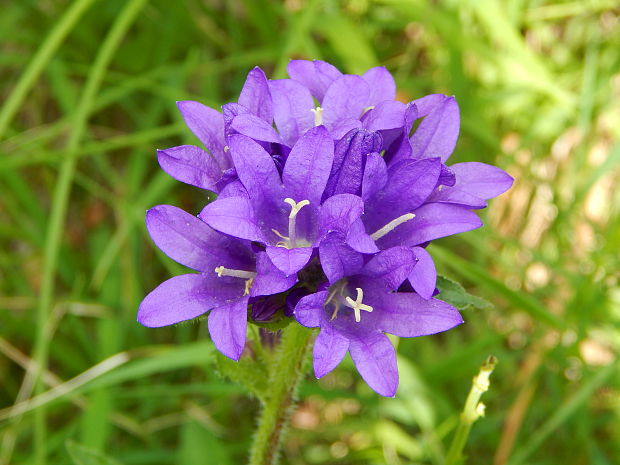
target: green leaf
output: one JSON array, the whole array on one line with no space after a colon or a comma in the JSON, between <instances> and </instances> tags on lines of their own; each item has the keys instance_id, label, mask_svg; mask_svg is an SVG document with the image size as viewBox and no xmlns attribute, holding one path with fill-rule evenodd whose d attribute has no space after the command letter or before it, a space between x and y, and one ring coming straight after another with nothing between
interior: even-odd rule
<instances>
[{"instance_id":1,"label":"green leaf","mask_svg":"<svg viewBox=\"0 0 620 465\"><path fill-rule=\"evenodd\" d=\"M444 276L438 276L436 285L440 292L439 298L445 301L460 310L466 310L471 307L486 310L493 308L493 305L485 299L473 295L467 292L461 284Z\"/></svg>"},{"instance_id":2,"label":"green leaf","mask_svg":"<svg viewBox=\"0 0 620 465\"><path fill-rule=\"evenodd\" d=\"M240 360L236 362L217 352L216 359L217 372L222 376L242 385L253 395L262 401L264 400L268 389L268 384L267 382L269 375L267 368L263 361L247 356L243 356Z\"/></svg>"},{"instance_id":3,"label":"green leaf","mask_svg":"<svg viewBox=\"0 0 620 465\"><path fill-rule=\"evenodd\" d=\"M69 440L66 444L67 450L72 460L75 465L122 465L122 463L94 449L85 446L76 442Z\"/></svg>"}]
</instances>

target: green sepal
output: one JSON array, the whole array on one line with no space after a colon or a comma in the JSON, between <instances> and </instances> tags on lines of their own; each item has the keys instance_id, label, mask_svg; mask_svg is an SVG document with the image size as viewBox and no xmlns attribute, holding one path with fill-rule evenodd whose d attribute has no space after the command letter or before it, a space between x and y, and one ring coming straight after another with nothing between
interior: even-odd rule
<instances>
[{"instance_id":1,"label":"green sepal","mask_svg":"<svg viewBox=\"0 0 620 465\"><path fill-rule=\"evenodd\" d=\"M461 284L444 276L437 275L437 279L436 286L440 292L438 298L454 306L459 310L467 310L471 307L484 310L488 310L493 308L493 304L482 298L468 293Z\"/></svg>"},{"instance_id":2,"label":"green sepal","mask_svg":"<svg viewBox=\"0 0 620 465\"><path fill-rule=\"evenodd\" d=\"M287 327L294 319L290 317L283 317L276 320L266 322L262 322L251 320L251 323L259 327L275 332L279 331Z\"/></svg>"}]
</instances>

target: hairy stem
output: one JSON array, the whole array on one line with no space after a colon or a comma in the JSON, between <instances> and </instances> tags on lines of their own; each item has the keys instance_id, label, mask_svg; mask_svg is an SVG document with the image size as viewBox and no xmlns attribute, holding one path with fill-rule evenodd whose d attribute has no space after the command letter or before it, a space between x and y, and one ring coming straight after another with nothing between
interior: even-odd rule
<instances>
[{"instance_id":1,"label":"hairy stem","mask_svg":"<svg viewBox=\"0 0 620 465\"><path fill-rule=\"evenodd\" d=\"M479 418L484 415L484 405L480 401L481 395L489 389L489 378L497 362L497 358L490 355L482 365L479 372L473 379L472 386L467 398L465 405L460 417L460 421L450 447L445 463L447 465L457 465L463 463L464 458L462 453L465 445L472 425Z\"/></svg>"},{"instance_id":2,"label":"hairy stem","mask_svg":"<svg viewBox=\"0 0 620 465\"><path fill-rule=\"evenodd\" d=\"M278 351L270 368L269 382L270 390L269 396L265 399L261 413L258 420L258 425L250 454L249 465L275 465L279 462L280 449L297 396L298 387L305 374L304 366L310 350L312 331L297 324L291 324L284 330Z\"/></svg>"}]
</instances>

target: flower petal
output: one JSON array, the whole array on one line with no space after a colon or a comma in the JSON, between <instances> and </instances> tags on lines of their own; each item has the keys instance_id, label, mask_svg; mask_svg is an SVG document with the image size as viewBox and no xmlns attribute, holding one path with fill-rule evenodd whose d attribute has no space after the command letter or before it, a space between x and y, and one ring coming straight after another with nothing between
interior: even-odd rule
<instances>
[{"instance_id":1,"label":"flower petal","mask_svg":"<svg viewBox=\"0 0 620 465\"><path fill-rule=\"evenodd\" d=\"M294 314L297 321L302 325L308 327L318 327L321 323L324 312L323 306L328 296L328 291L319 291L319 292L302 297L295 307Z\"/></svg>"},{"instance_id":2,"label":"flower petal","mask_svg":"<svg viewBox=\"0 0 620 465\"><path fill-rule=\"evenodd\" d=\"M218 306L224 304L227 300L239 297L243 294L243 283L237 279L218 278L215 274L210 275L198 274L187 274L174 277L162 283L147 295L140 304L137 318L138 322L147 327L161 327L177 323L197 317Z\"/></svg>"},{"instance_id":3,"label":"flower petal","mask_svg":"<svg viewBox=\"0 0 620 465\"><path fill-rule=\"evenodd\" d=\"M415 337L435 334L452 328L463 323L463 319L457 310L448 304L437 299L426 300L414 293L391 293L383 296L377 312L379 316L377 324L380 329L388 333L403 337Z\"/></svg>"},{"instance_id":4,"label":"flower petal","mask_svg":"<svg viewBox=\"0 0 620 465\"><path fill-rule=\"evenodd\" d=\"M365 72L361 77L368 83L370 91L366 106L373 106L378 104L383 101L394 101L396 94L396 85L392 76L385 67L374 67Z\"/></svg>"},{"instance_id":5,"label":"flower petal","mask_svg":"<svg viewBox=\"0 0 620 465\"><path fill-rule=\"evenodd\" d=\"M326 239L322 241L319 247L319 256L322 269L331 284L346 276L350 276L359 273L364 264L364 259L362 254L354 250L343 242L341 235L332 233Z\"/></svg>"},{"instance_id":6,"label":"flower petal","mask_svg":"<svg viewBox=\"0 0 620 465\"><path fill-rule=\"evenodd\" d=\"M376 193L384 188L388 180L388 171L384 159L377 153L371 153L367 156L362 183L362 200L367 201Z\"/></svg>"},{"instance_id":7,"label":"flower petal","mask_svg":"<svg viewBox=\"0 0 620 465\"><path fill-rule=\"evenodd\" d=\"M406 160L391 166L388 171L389 178L384 190L381 195L381 200L380 204L383 209L393 210L393 216L395 217L405 213L410 212L420 207L433 191L435 187L441 171L441 163L439 158L429 158L420 160Z\"/></svg>"},{"instance_id":8,"label":"flower petal","mask_svg":"<svg viewBox=\"0 0 620 465\"><path fill-rule=\"evenodd\" d=\"M287 72L292 79L299 82L309 89L312 95L321 103L329 86L337 79L342 76L342 73L332 65L326 62L318 60L313 62L305 60L291 60L288 65Z\"/></svg>"},{"instance_id":9,"label":"flower petal","mask_svg":"<svg viewBox=\"0 0 620 465\"><path fill-rule=\"evenodd\" d=\"M358 119L361 117L370 93L369 86L361 77L353 75L344 75L333 82L329 87L322 102L324 124L330 128L339 121L350 118Z\"/></svg>"},{"instance_id":10,"label":"flower petal","mask_svg":"<svg viewBox=\"0 0 620 465\"><path fill-rule=\"evenodd\" d=\"M417 158L440 157L444 163L449 157L453 151L458 137L460 125L460 118L458 105L454 97L444 97L444 100L431 111L422 121L415 132L410 139L412 147L412 157ZM416 104L422 117L423 113L416 100Z\"/></svg>"},{"instance_id":11,"label":"flower petal","mask_svg":"<svg viewBox=\"0 0 620 465\"><path fill-rule=\"evenodd\" d=\"M367 276L384 282L392 290L396 290L409 275L414 268L415 264L415 256L412 250L406 247L393 247L382 251L373 257L364 265L363 274Z\"/></svg>"},{"instance_id":12,"label":"flower petal","mask_svg":"<svg viewBox=\"0 0 620 465\"><path fill-rule=\"evenodd\" d=\"M318 126L309 130L299 139L290 152L283 170L282 179L288 195L296 201L309 200L311 204L318 205L328 180L331 171L334 155L334 145L325 126Z\"/></svg>"},{"instance_id":13,"label":"flower petal","mask_svg":"<svg viewBox=\"0 0 620 465\"><path fill-rule=\"evenodd\" d=\"M472 230L481 227L483 224L476 214L465 208L449 204L432 203L424 205L415 211L416 217L404 223L377 241L380 248L386 248L398 245L413 246L443 237Z\"/></svg>"},{"instance_id":14,"label":"flower petal","mask_svg":"<svg viewBox=\"0 0 620 465\"><path fill-rule=\"evenodd\" d=\"M295 274L305 266L311 258L313 250L311 247L304 247L287 249L283 247L267 246L266 251L273 264L287 276Z\"/></svg>"},{"instance_id":15,"label":"flower petal","mask_svg":"<svg viewBox=\"0 0 620 465\"><path fill-rule=\"evenodd\" d=\"M318 242L332 232L339 232L346 235L352 223L360 217L363 212L364 206L362 199L356 195L348 194L338 194L328 198L321 206L319 220L319 231Z\"/></svg>"},{"instance_id":16,"label":"flower petal","mask_svg":"<svg viewBox=\"0 0 620 465\"><path fill-rule=\"evenodd\" d=\"M295 285L297 281L297 277L294 273L288 276L276 267L265 252L260 252L256 254L256 270L257 274L253 282L250 293L251 297L262 295L268 295L275 294L286 291Z\"/></svg>"},{"instance_id":17,"label":"flower petal","mask_svg":"<svg viewBox=\"0 0 620 465\"><path fill-rule=\"evenodd\" d=\"M216 308L209 314L208 321L208 329L215 346L221 353L233 360L238 360L242 353L245 345L247 324L247 312L249 296L244 296Z\"/></svg>"},{"instance_id":18,"label":"flower petal","mask_svg":"<svg viewBox=\"0 0 620 465\"><path fill-rule=\"evenodd\" d=\"M429 253L423 247L415 247L411 250L414 252L417 261L412 271L409 275L408 278L413 288L423 299L427 300L431 298L435 290L437 273L433 260Z\"/></svg>"},{"instance_id":19,"label":"flower petal","mask_svg":"<svg viewBox=\"0 0 620 465\"><path fill-rule=\"evenodd\" d=\"M285 144L292 147L299 137L314 125L314 115L311 110L314 108L314 102L309 90L299 82L289 79L269 81L269 86L272 94L274 109L274 120L282 140Z\"/></svg>"},{"instance_id":20,"label":"flower petal","mask_svg":"<svg viewBox=\"0 0 620 465\"><path fill-rule=\"evenodd\" d=\"M379 394L386 397L393 397L397 391L399 376L396 361L396 353L389 339L383 333L368 333L360 337L351 340L349 348L350 353L356 367L361 376L372 389Z\"/></svg>"},{"instance_id":21,"label":"flower petal","mask_svg":"<svg viewBox=\"0 0 620 465\"><path fill-rule=\"evenodd\" d=\"M222 169L212 156L205 151L198 147L190 145L184 145L157 151L158 162L164 171L176 180L205 189L218 193L217 183L222 176Z\"/></svg>"},{"instance_id":22,"label":"flower petal","mask_svg":"<svg viewBox=\"0 0 620 465\"><path fill-rule=\"evenodd\" d=\"M148 210L146 216L146 224L148 232L156 245L169 257L181 264L200 271L213 272L214 268L222 265L229 268L242 269L253 263L253 258L247 248L239 241L219 233L212 229L201 220L179 208L167 205L160 205Z\"/></svg>"},{"instance_id":23,"label":"flower petal","mask_svg":"<svg viewBox=\"0 0 620 465\"><path fill-rule=\"evenodd\" d=\"M214 229L226 234L243 239L254 241L264 242L265 240L250 200L246 197L228 197L224 198L219 198L207 205L198 216Z\"/></svg>"},{"instance_id":24,"label":"flower petal","mask_svg":"<svg viewBox=\"0 0 620 465\"><path fill-rule=\"evenodd\" d=\"M333 370L343 359L349 348L349 339L345 337L328 324L322 327L320 332L315 340L313 350L313 362L315 377L320 378Z\"/></svg>"},{"instance_id":25,"label":"flower petal","mask_svg":"<svg viewBox=\"0 0 620 465\"><path fill-rule=\"evenodd\" d=\"M456 184L450 189L446 188L441 191L458 190L485 200L493 198L508 190L512 185L514 180L511 176L501 169L491 165L475 162L464 162L450 166L456 177Z\"/></svg>"},{"instance_id":26,"label":"flower petal","mask_svg":"<svg viewBox=\"0 0 620 465\"><path fill-rule=\"evenodd\" d=\"M399 128L403 128L406 108L404 103L397 101L383 101L374 108L364 114L363 123L363 127L366 129L375 131Z\"/></svg>"},{"instance_id":27,"label":"flower petal","mask_svg":"<svg viewBox=\"0 0 620 465\"><path fill-rule=\"evenodd\" d=\"M362 219L358 219L352 223L347 234L346 243L352 247L355 250L362 253L374 253L379 252L379 249L375 243L375 242L366 231Z\"/></svg>"},{"instance_id":28,"label":"flower petal","mask_svg":"<svg viewBox=\"0 0 620 465\"><path fill-rule=\"evenodd\" d=\"M273 120L273 108L272 97L269 88L267 79L263 71L258 67L256 67L248 73L245 83L238 99L238 103L247 108L252 113L270 125Z\"/></svg>"},{"instance_id":29,"label":"flower petal","mask_svg":"<svg viewBox=\"0 0 620 465\"><path fill-rule=\"evenodd\" d=\"M240 114L232 119L230 127L238 133L259 141L278 143L282 141L281 140L278 134L272 126L257 116L252 114Z\"/></svg>"},{"instance_id":30,"label":"flower petal","mask_svg":"<svg viewBox=\"0 0 620 465\"><path fill-rule=\"evenodd\" d=\"M354 129L336 143L332 168L323 197L325 199L336 194L341 194L346 193L358 195L361 193L361 186L366 158L369 153L380 152L382 144L382 139L379 133L362 129Z\"/></svg>"},{"instance_id":31,"label":"flower petal","mask_svg":"<svg viewBox=\"0 0 620 465\"><path fill-rule=\"evenodd\" d=\"M223 153L224 143L224 120L221 113L198 102L192 101L178 101L177 106L186 124L198 139L202 142L212 155L218 159L219 154ZM221 166L223 170L226 166Z\"/></svg>"}]
</instances>

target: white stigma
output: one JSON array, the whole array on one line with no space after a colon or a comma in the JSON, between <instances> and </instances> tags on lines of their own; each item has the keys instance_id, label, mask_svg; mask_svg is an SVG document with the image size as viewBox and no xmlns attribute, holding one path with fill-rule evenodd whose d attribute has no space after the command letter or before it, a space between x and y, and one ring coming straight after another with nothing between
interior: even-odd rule
<instances>
[{"instance_id":1,"label":"white stigma","mask_svg":"<svg viewBox=\"0 0 620 465\"><path fill-rule=\"evenodd\" d=\"M377 240L384 236L390 232L398 226L416 217L416 215L412 213L407 213L391 221L387 224L372 234L370 235L373 240Z\"/></svg>"},{"instance_id":2,"label":"white stigma","mask_svg":"<svg viewBox=\"0 0 620 465\"><path fill-rule=\"evenodd\" d=\"M361 311L372 312L374 307L362 303L363 297L363 290L360 288L356 288L357 294L355 302L351 297L346 296L345 301L345 305L353 309L355 318L355 321L359 323L361 320Z\"/></svg>"},{"instance_id":3,"label":"white stigma","mask_svg":"<svg viewBox=\"0 0 620 465\"><path fill-rule=\"evenodd\" d=\"M230 269L226 268L223 266L219 266L215 268L215 272L217 273L218 277L227 276L245 279L245 288L244 295L248 295L252 286L254 280L256 276L256 273L242 270Z\"/></svg>"},{"instance_id":4,"label":"white stigma","mask_svg":"<svg viewBox=\"0 0 620 465\"><path fill-rule=\"evenodd\" d=\"M318 126L323 124L323 108L319 106L310 110L314 113L314 126Z\"/></svg>"},{"instance_id":5,"label":"white stigma","mask_svg":"<svg viewBox=\"0 0 620 465\"><path fill-rule=\"evenodd\" d=\"M289 232L288 241L288 248L294 248L297 246L296 233L296 217L300 210L305 206L310 204L309 200L303 200L299 202L295 202L292 198L285 198L283 201L291 206L291 211L289 215L288 228ZM284 238L285 237L277 233L280 237Z\"/></svg>"}]
</instances>

